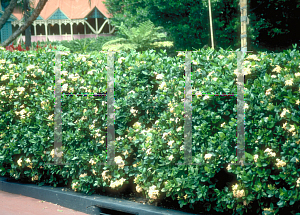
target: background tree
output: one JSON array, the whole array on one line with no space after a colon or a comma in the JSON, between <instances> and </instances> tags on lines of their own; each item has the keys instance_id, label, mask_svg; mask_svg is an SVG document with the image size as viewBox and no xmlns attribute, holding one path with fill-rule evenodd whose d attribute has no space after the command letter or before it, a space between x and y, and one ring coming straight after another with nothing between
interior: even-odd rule
<instances>
[{"instance_id":1,"label":"background tree","mask_svg":"<svg viewBox=\"0 0 300 215\"><path fill-rule=\"evenodd\" d=\"M21 11L24 16L24 21L26 24L26 21L32 13L34 9L33 6L34 1L32 0L2 0L1 3L4 9L10 7L9 9L7 13L7 19L6 18L2 20L0 18L0 29L1 29L9 17L15 8ZM25 31L25 47L30 47L31 45L31 26L29 26ZM20 39L22 36L23 31L20 36ZM13 5L14 6L9 7L11 6L9 5ZM18 40L19 38L15 39ZM2 23L2 27L1 25Z\"/></svg>"},{"instance_id":2,"label":"background tree","mask_svg":"<svg viewBox=\"0 0 300 215\"><path fill-rule=\"evenodd\" d=\"M135 27L135 22L150 20L157 26L162 26L167 32L169 36L165 39L174 41L174 50L190 50L202 48L206 44L210 44L209 35L210 37L209 25L208 0L174 0L170 1L164 0L121 0L106 0L104 3L109 11L114 17L111 19L112 25L117 26L123 21L126 25ZM284 41L288 41L283 47L288 49L287 45L291 47L293 43L298 42L295 24L299 21L299 0L270 0L266 1L260 0L248 0L248 12L250 20L247 31L248 37L248 50L259 50L264 48L279 47L278 42L283 42L282 38L295 38L294 40L290 39ZM240 13L239 0L211 0L214 32L216 47L225 49L230 48L234 50L240 48ZM265 39L263 45L263 31L269 34ZM274 35L274 43L269 45L267 44ZM280 34L282 39L275 39L275 37L279 36ZM281 22L280 29L276 22ZM290 30L290 35L286 34Z\"/></svg>"},{"instance_id":3,"label":"background tree","mask_svg":"<svg viewBox=\"0 0 300 215\"><path fill-rule=\"evenodd\" d=\"M4 12L4 13L0 19L0 29L2 29L2 28L9 18L17 4L17 0L11 0L9 4L7 3L9 2L5 2L2 0L1 3L1 5L5 8L7 9Z\"/></svg>"},{"instance_id":4,"label":"background tree","mask_svg":"<svg viewBox=\"0 0 300 215\"><path fill-rule=\"evenodd\" d=\"M31 26L31 25L34 21L37 18L44 7L48 0L39 0L39 1L36 8L33 11L31 15L24 24L17 29L6 41L2 42L1 46L4 47L8 46L8 45L27 29L27 28ZM7 10L6 8L5 10Z\"/></svg>"},{"instance_id":5,"label":"background tree","mask_svg":"<svg viewBox=\"0 0 300 215\"><path fill-rule=\"evenodd\" d=\"M174 42L168 41L159 41L167 36L163 33L159 33L158 31L163 29L160 27L155 27L152 22L148 20L148 21L141 23L136 29L135 27L128 29L122 22L120 27L118 26L121 35L124 35L124 37L109 41L102 46L102 50L121 50L128 51L132 49L136 50L136 51L140 52L144 51L148 49L155 49L163 47L172 47Z\"/></svg>"}]
</instances>

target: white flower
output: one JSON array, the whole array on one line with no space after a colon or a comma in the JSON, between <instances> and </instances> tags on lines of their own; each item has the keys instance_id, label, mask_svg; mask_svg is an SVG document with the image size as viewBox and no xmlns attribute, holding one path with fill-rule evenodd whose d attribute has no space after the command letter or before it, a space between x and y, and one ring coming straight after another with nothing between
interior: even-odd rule
<instances>
[{"instance_id":1,"label":"white flower","mask_svg":"<svg viewBox=\"0 0 300 215\"><path fill-rule=\"evenodd\" d=\"M244 108L244 109L248 109L249 107L247 103L245 103Z\"/></svg>"},{"instance_id":2,"label":"white flower","mask_svg":"<svg viewBox=\"0 0 300 215\"><path fill-rule=\"evenodd\" d=\"M204 158L206 159L204 160L209 159L212 157L212 154L208 153L210 154L206 154Z\"/></svg>"},{"instance_id":3,"label":"white flower","mask_svg":"<svg viewBox=\"0 0 300 215\"><path fill-rule=\"evenodd\" d=\"M136 190L138 193L142 192L143 189L138 185L136 186Z\"/></svg>"},{"instance_id":4,"label":"white flower","mask_svg":"<svg viewBox=\"0 0 300 215\"><path fill-rule=\"evenodd\" d=\"M29 158L27 158L26 161L28 163L30 163L31 162Z\"/></svg>"},{"instance_id":5,"label":"white flower","mask_svg":"<svg viewBox=\"0 0 300 215\"><path fill-rule=\"evenodd\" d=\"M183 145L180 147L180 151L184 150L184 146Z\"/></svg>"},{"instance_id":6,"label":"white flower","mask_svg":"<svg viewBox=\"0 0 300 215\"><path fill-rule=\"evenodd\" d=\"M35 66L34 65L30 65L26 68L28 72L29 70L30 72L30 70L35 68Z\"/></svg>"},{"instance_id":7,"label":"white flower","mask_svg":"<svg viewBox=\"0 0 300 215\"><path fill-rule=\"evenodd\" d=\"M266 91L266 95L269 95L271 90L273 89L271 88Z\"/></svg>"},{"instance_id":8,"label":"white flower","mask_svg":"<svg viewBox=\"0 0 300 215\"><path fill-rule=\"evenodd\" d=\"M22 159L20 158L17 162L19 166L22 166Z\"/></svg>"},{"instance_id":9,"label":"white flower","mask_svg":"<svg viewBox=\"0 0 300 215\"><path fill-rule=\"evenodd\" d=\"M67 91L68 85L69 84L64 84L61 89L61 91Z\"/></svg>"},{"instance_id":10,"label":"white flower","mask_svg":"<svg viewBox=\"0 0 300 215\"><path fill-rule=\"evenodd\" d=\"M295 130L295 129L294 125L291 125L291 129L290 127L289 132L291 132Z\"/></svg>"},{"instance_id":11,"label":"white flower","mask_svg":"<svg viewBox=\"0 0 300 215\"><path fill-rule=\"evenodd\" d=\"M170 140L167 144L170 146L172 146L173 142L174 143L173 139L171 142Z\"/></svg>"},{"instance_id":12,"label":"white flower","mask_svg":"<svg viewBox=\"0 0 300 215\"><path fill-rule=\"evenodd\" d=\"M96 164L96 162L92 159L90 159L89 163L92 165Z\"/></svg>"},{"instance_id":13,"label":"white flower","mask_svg":"<svg viewBox=\"0 0 300 215\"><path fill-rule=\"evenodd\" d=\"M198 65L198 62L194 60L191 62L195 65Z\"/></svg>"},{"instance_id":14,"label":"white flower","mask_svg":"<svg viewBox=\"0 0 300 215\"><path fill-rule=\"evenodd\" d=\"M156 79L163 79L164 75L162 74L158 74L156 77Z\"/></svg>"},{"instance_id":15,"label":"white flower","mask_svg":"<svg viewBox=\"0 0 300 215\"><path fill-rule=\"evenodd\" d=\"M209 95L205 95L203 99L205 99L203 100L209 99Z\"/></svg>"},{"instance_id":16,"label":"white flower","mask_svg":"<svg viewBox=\"0 0 300 215\"><path fill-rule=\"evenodd\" d=\"M296 78L298 76L300 76L300 72L296 73L295 74Z\"/></svg>"},{"instance_id":17,"label":"white flower","mask_svg":"<svg viewBox=\"0 0 300 215\"><path fill-rule=\"evenodd\" d=\"M103 180L106 180L112 177L109 175L110 176L106 176L106 173L110 170L106 170L102 172L102 176Z\"/></svg>"},{"instance_id":18,"label":"white flower","mask_svg":"<svg viewBox=\"0 0 300 215\"><path fill-rule=\"evenodd\" d=\"M277 162L276 166L278 167L282 167L286 165L287 164L283 161L277 158L276 160Z\"/></svg>"},{"instance_id":19,"label":"white flower","mask_svg":"<svg viewBox=\"0 0 300 215\"><path fill-rule=\"evenodd\" d=\"M62 71L61 74L65 76L67 76L68 72L69 71Z\"/></svg>"},{"instance_id":20,"label":"white flower","mask_svg":"<svg viewBox=\"0 0 300 215\"><path fill-rule=\"evenodd\" d=\"M148 148L146 152L148 156L150 153L151 155L151 148L150 148L149 149Z\"/></svg>"},{"instance_id":21,"label":"white flower","mask_svg":"<svg viewBox=\"0 0 300 215\"><path fill-rule=\"evenodd\" d=\"M268 153L272 152L272 149L267 148L264 152Z\"/></svg>"},{"instance_id":22,"label":"white flower","mask_svg":"<svg viewBox=\"0 0 300 215\"><path fill-rule=\"evenodd\" d=\"M9 78L9 75L5 75L1 76L1 81L3 81Z\"/></svg>"},{"instance_id":23,"label":"white flower","mask_svg":"<svg viewBox=\"0 0 300 215\"><path fill-rule=\"evenodd\" d=\"M216 76L215 78L213 78L214 81L218 81L217 80Z\"/></svg>"},{"instance_id":24,"label":"white flower","mask_svg":"<svg viewBox=\"0 0 300 215\"><path fill-rule=\"evenodd\" d=\"M92 70L90 71L86 74L93 75L93 72L96 72L96 70Z\"/></svg>"},{"instance_id":25,"label":"white flower","mask_svg":"<svg viewBox=\"0 0 300 215\"><path fill-rule=\"evenodd\" d=\"M270 76L273 78L274 78L278 77L275 75Z\"/></svg>"},{"instance_id":26,"label":"white flower","mask_svg":"<svg viewBox=\"0 0 300 215\"><path fill-rule=\"evenodd\" d=\"M120 65L123 61L124 60L126 59L124 57L120 57L118 60L118 61Z\"/></svg>"},{"instance_id":27,"label":"white flower","mask_svg":"<svg viewBox=\"0 0 300 215\"><path fill-rule=\"evenodd\" d=\"M158 196L159 191L155 189L157 187L154 185L149 188L149 193L148 194L151 199L157 199L157 194Z\"/></svg>"},{"instance_id":28,"label":"white flower","mask_svg":"<svg viewBox=\"0 0 300 215\"><path fill-rule=\"evenodd\" d=\"M180 131L182 127L181 126L177 128L176 131L179 132Z\"/></svg>"},{"instance_id":29,"label":"white flower","mask_svg":"<svg viewBox=\"0 0 300 215\"><path fill-rule=\"evenodd\" d=\"M137 122L132 126L135 128L137 128L141 127L141 123Z\"/></svg>"},{"instance_id":30,"label":"white flower","mask_svg":"<svg viewBox=\"0 0 300 215\"><path fill-rule=\"evenodd\" d=\"M257 162L258 157L257 153L255 156L254 154L254 161Z\"/></svg>"},{"instance_id":31,"label":"white flower","mask_svg":"<svg viewBox=\"0 0 300 215\"><path fill-rule=\"evenodd\" d=\"M166 86L166 82L162 82L159 88L160 89L164 89Z\"/></svg>"},{"instance_id":32,"label":"white flower","mask_svg":"<svg viewBox=\"0 0 300 215\"><path fill-rule=\"evenodd\" d=\"M74 81L78 81L76 80L80 78L80 77L77 73L76 75L70 74L68 78L72 79Z\"/></svg>"},{"instance_id":33,"label":"white flower","mask_svg":"<svg viewBox=\"0 0 300 215\"><path fill-rule=\"evenodd\" d=\"M225 124L225 122L221 124L221 126L222 128Z\"/></svg>"},{"instance_id":34,"label":"white flower","mask_svg":"<svg viewBox=\"0 0 300 215\"><path fill-rule=\"evenodd\" d=\"M280 73L281 69L281 67L277 65L275 66L277 67L272 70L274 72Z\"/></svg>"},{"instance_id":35,"label":"white flower","mask_svg":"<svg viewBox=\"0 0 300 215\"><path fill-rule=\"evenodd\" d=\"M79 177L79 178L87 176L86 172L85 174L81 174Z\"/></svg>"}]
</instances>

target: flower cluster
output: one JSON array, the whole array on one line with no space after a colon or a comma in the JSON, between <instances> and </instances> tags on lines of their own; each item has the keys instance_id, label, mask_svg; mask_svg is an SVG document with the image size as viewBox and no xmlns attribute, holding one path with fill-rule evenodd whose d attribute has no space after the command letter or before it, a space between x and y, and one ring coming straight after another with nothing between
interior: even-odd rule
<instances>
[{"instance_id":1,"label":"flower cluster","mask_svg":"<svg viewBox=\"0 0 300 215\"><path fill-rule=\"evenodd\" d=\"M284 167L286 164L287 163L277 158L276 161L277 161L276 166L279 167Z\"/></svg>"},{"instance_id":2,"label":"flower cluster","mask_svg":"<svg viewBox=\"0 0 300 215\"><path fill-rule=\"evenodd\" d=\"M72 184L72 188L76 193L77 189L74 187L77 186L78 186L78 182Z\"/></svg>"},{"instance_id":3,"label":"flower cluster","mask_svg":"<svg viewBox=\"0 0 300 215\"><path fill-rule=\"evenodd\" d=\"M115 188L123 185L123 184L126 180L123 178L119 179L121 180L116 180L115 182L111 182L110 186L111 188Z\"/></svg>"},{"instance_id":4,"label":"flower cluster","mask_svg":"<svg viewBox=\"0 0 300 215\"><path fill-rule=\"evenodd\" d=\"M267 148L264 152L268 154L268 155L272 157L276 157L276 153L271 151L273 150L272 149Z\"/></svg>"},{"instance_id":5,"label":"flower cluster","mask_svg":"<svg viewBox=\"0 0 300 215\"><path fill-rule=\"evenodd\" d=\"M79 177L79 178L87 176L86 172L85 174L81 174Z\"/></svg>"},{"instance_id":6,"label":"flower cluster","mask_svg":"<svg viewBox=\"0 0 300 215\"><path fill-rule=\"evenodd\" d=\"M292 86L293 84L293 78L289 80L287 80L285 81L285 85L288 86Z\"/></svg>"},{"instance_id":7,"label":"flower cluster","mask_svg":"<svg viewBox=\"0 0 300 215\"><path fill-rule=\"evenodd\" d=\"M150 187L148 193L148 194L151 199L157 199L157 197L159 194L159 190L156 190L156 186L154 185Z\"/></svg>"},{"instance_id":8,"label":"flower cluster","mask_svg":"<svg viewBox=\"0 0 300 215\"><path fill-rule=\"evenodd\" d=\"M233 192L234 197L240 198L244 196L245 196L245 194L244 190L238 190L238 184L232 186Z\"/></svg>"},{"instance_id":9,"label":"flower cluster","mask_svg":"<svg viewBox=\"0 0 300 215\"><path fill-rule=\"evenodd\" d=\"M102 176L103 180L109 180L107 181L111 180L109 179L113 177L110 175L107 176L106 173L110 170L106 170L102 172Z\"/></svg>"},{"instance_id":10,"label":"flower cluster","mask_svg":"<svg viewBox=\"0 0 300 215\"><path fill-rule=\"evenodd\" d=\"M276 65L276 67L271 71L275 72L280 73L280 72L282 68L278 65Z\"/></svg>"},{"instance_id":11,"label":"flower cluster","mask_svg":"<svg viewBox=\"0 0 300 215\"><path fill-rule=\"evenodd\" d=\"M210 159L212 156L212 154L208 153L209 154L205 154L204 158L206 159L204 160Z\"/></svg>"},{"instance_id":12,"label":"flower cluster","mask_svg":"<svg viewBox=\"0 0 300 215\"><path fill-rule=\"evenodd\" d=\"M38 175L36 175L30 179L33 181L38 180L39 179Z\"/></svg>"},{"instance_id":13,"label":"flower cluster","mask_svg":"<svg viewBox=\"0 0 300 215\"><path fill-rule=\"evenodd\" d=\"M119 164L119 167L123 169L125 165L125 164L121 156L118 156L114 158L114 162L115 161L118 166Z\"/></svg>"},{"instance_id":14,"label":"flower cluster","mask_svg":"<svg viewBox=\"0 0 300 215\"><path fill-rule=\"evenodd\" d=\"M141 188L138 184L136 187L136 191L139 193L143 191L142 186Z\"/></svg>"},{"instance_id":15,"label":"flower cluster","mask_svg":"<svg viewBox=\"0 0 300 215\"><path fill-rule=\"evenodd\" d=\"M266 95L269 95L271 90L273 89L271 88L270 88L266 91Z\"/></svg>"},{"instance_id":16,"label":"flower cluster","mask_svg":"<svg viewBox=\"0 0 300 215\"><path fill-rule=\"evenodd\" d=\"M290 113L290 111L285 108L284 108L283 112L279 115L282 117L285 117L283 116L287 113L286 112Z\"/></svg>"}]
</instances>

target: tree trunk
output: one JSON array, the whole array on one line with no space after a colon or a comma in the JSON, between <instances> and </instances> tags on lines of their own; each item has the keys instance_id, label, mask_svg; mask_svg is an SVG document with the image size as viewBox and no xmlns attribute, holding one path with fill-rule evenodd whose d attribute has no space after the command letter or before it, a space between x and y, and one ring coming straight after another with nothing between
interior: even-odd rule
<instances>
[{"instance_id":1,"label":"tree trunk","mask_svg":"<svg viewBox=\"0 0 300 215\"><path fill-rule=\"evenodd\" d=\"M26 47L31 47L31 24L25 31L25 47L28 48ZM29 2L28 0L24 0L24 10L25 8L24 19L25 23L26 23L29 17Z\"/></svg>"},{"instance_id":2,"label":"tree trunk","mask_svg":"<svg viewBox=\"0 0 300 215\"><path fill-rule=\"evenodd\" d=\"M13 11L17 4L17 0L11 0L11 1L9 5L5 10L4 13L0 19L0 29L2 29L2 28L7 21L11 15Z\"/></svg>"},{"instance_id":3,"label":"tree trunk","mask_svg":"<svg viewBox=\"0 0 300 215\"><path fill-rule=\"evenodd\" d=\"M26 23L25 23L10 36L6 41L1 44L2 47L6 47L7 46L13 41L33 23L39 15L42 10L47 2L49 1L47 0L39 0L37 7L34 10L32 14L29 18Z\"/></svg>"}]
</instances>

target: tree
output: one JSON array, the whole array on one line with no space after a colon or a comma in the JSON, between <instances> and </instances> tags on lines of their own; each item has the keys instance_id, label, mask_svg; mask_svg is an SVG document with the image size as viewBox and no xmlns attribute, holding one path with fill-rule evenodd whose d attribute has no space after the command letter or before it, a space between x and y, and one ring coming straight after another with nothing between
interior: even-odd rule
<instances>
[{"instance_id":1,"label":"tree","mask_svg":"<svg viewBox=\"0 0 300 215\"><path fill-rule=\"evenodd\" d=\"M122 22L132 24L132 22L137 21L136 25L140 21L151 20L155 26L162 26L167 31L168 35L167 39L174 41L174 46L175 50L189 50L198 49L210 43L208 0L174 0L170 1L166 0L125 0L121 1L117 0L106 0L104 3L109 13L113 14L112 25L118 26ZM280 42L287 41L291 38L297 39L296 26L299 21L299 0L282 0L278 1L272 0L265 1L261 0L248 0L248 11L250 22L247 27L248 41L248 51L252 50L258 43L258 39L263 32L270 33L269 38L276 33L276 37L280 35L285 38ZM213 28L216 46L225 49L230 47L234 50L240 48L240 13L239 0L211 0L211 4L213 16ZM288 36L287 30L294 33ZM276 22L281 22L280 29Z\"/></svg>"},{"instance_id":2,"label":"tree","mask_svg":"<svg viewBox=\"0 0 300 215\"><path fill-rule=\"evenodd\" d=\"M157 31L162 29L162 27L155 27L152 22L148 20L148 21L141 23L138 28L133 28L129 29L125 27L124 23L121 23L121 26L118 26L120 31L122 35L125 35L125 37L110 41L104 44L102 47L103 50L122 50L126 51L134 49L138 52L153 48L154 49L162 47L172 47L174 42L168 41L159 41L167 36L163 33L160 33Z\"/></svg>"},{"instance_id":3,"label":"tree","mask_svg":"<svg viewBox=\"0 0 300 215\"><path fill-rule=\"evenodd\" d=\"M18 29L5 41L1 44L2 47L6 47L7 46L21 34L29 27L31 26L31 25L36 19L37 18L44 7L48 0L39 0L39 1L36 8L34 10L31 15L23 25ZM6 8L5 13L7 9L8 8Z\"/></svg>"},{"instance_id":4,"label":"tree","mask_svg":"<svg viewBox=\"0 0 300 215\"><path fill-rule=\"evenodd\" d=\"M31 46L31 26L29 26L25 31L25 46L26 48ZM24 20L25 24L28 19L29 17L29 8L30 10L29 2L30 4L29 0L24 0Z\"/></svg>"},{"instance_id":5,"label":"tree","mask_svg":"<svg viewBox=\"0 0 300 215\"><path fill-rule=\"evenodd\" d=\"M4 13L0 19L0 29L2 29L2 28L9 18L17 4L17 0L11 0L10 4L6 8L4 12ZM4 4L2 1L1 4L2 5L4 6Z\"/></svg>"}]
</instances>

